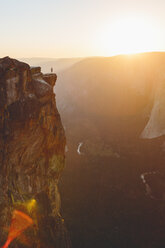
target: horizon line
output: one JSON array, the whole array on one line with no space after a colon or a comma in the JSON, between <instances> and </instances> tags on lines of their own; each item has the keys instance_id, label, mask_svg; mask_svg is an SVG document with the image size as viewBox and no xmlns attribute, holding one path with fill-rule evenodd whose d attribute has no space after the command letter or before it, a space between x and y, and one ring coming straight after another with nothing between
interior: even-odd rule
<instances>
[{"instance_id":1,"label":"horizon line","mask_svg":"<svg viewBox=\"0 0 165 248\"><path fill-rule=\"evenodd\" d=\"M83 56L67 57L39 57L35 56L29 57L15 57L18 59L52 59L50 60L59 59L74 59L89 58L98 58L96 57L106 58L120 56L128 56L142 54L157 53L165 53L165 50L154 50L150 51L147 51L131 53L122 53L111 55L106 55L108 56L103 55L99 55Z\"/></svg>"}]
</instances>

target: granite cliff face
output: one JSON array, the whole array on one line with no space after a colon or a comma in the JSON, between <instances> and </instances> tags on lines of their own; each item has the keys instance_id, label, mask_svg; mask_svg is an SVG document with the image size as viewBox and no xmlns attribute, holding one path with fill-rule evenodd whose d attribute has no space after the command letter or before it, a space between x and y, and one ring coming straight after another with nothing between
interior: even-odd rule
<instances>
[{"instance_id":1,"label":"granite cliff face","mask_svg":"<svg viewBox=\"0 0 165 248\"><path fill-rule=\"evenodd\" d=\"M160 137L164 135L165 135L165 114L164 110L165 102L165 96L164 98L165 92L165 83L164 85L165 79L164 68L163 68L159 76L157 80L157 87L153 95L153 104L149 118L148 122L143 131L141 135L142 138L147 139L151 139Z\"/></svg>"},{"instance_id":2,"label":"granite cliff face","mask_svg":"<svg viewBox=\"0 0 165 248\"><path fill-rule=\"evenodd\" d=\"M11 246L14 247L24 247L26 243L30 247L52 247L61 248L70 247L67 232L64 225L64 222L59 213L60 205L60 198L57 185L59 177L64 166L65 160L65 156L64 152L66 143L64 130L61 121L60 116L56 107L55 96L53 92L53 87L57 78L55 74L48 74L42 75L40 67L31 68L28 64L7 57L0 59L0 238L0 247L6 240L13 210L17 209L27 214L33 219L34 225L24 232L24 237L14 241Z\"/></svg>"}]
</instances>

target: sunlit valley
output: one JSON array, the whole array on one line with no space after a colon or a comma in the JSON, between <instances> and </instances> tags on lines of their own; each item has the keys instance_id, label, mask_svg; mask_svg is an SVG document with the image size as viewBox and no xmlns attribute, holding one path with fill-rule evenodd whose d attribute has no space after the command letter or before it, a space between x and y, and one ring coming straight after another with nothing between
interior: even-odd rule
<instances>
[{"instance_id":1,"label":"sunlit valley","mask_svg":"<svg viewBox=\"0 0 165 248\"><path fill-rule=\"evenodd\" d=\"M62 200L62 212L71 236L73 247L138 247L154 247L163 247L165 240L164 236L165 222L164 215L165 177L164 172L165 154L164 146L165 122L164 105L165 53L154 52L134 55L125 55L110 57L96 57L77 59L59 60L42 63L42 71L50 69L50 63L58 75L57 83L55 89L57 104L65 130L67 139L66 152L66 166L60 182L60 189ZM36 61L30 61L34 65Z\"/></svg>"}]
</instances>

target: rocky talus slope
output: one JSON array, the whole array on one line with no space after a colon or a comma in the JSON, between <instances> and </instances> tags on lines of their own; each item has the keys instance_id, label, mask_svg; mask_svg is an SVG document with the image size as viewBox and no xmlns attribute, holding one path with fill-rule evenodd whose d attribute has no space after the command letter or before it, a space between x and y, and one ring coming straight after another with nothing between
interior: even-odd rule
<instances>
[{"instance_id":1,"label":"rocky talus slope","mask_svg":"<svg viewBox=\"0 0 165 248\"><path fill-rule=\"evenodd\" d=\"M56 74L48 74L42 75L40 67L31 68L28 64L7 57L0 59L0 247L6 241L13 211L16 209L21 211L30 216L33 220L33 225L29 228L17 239L12 242L11 247L17 247L54 248L66 248L70 247L70 243L64 221L60 215L60 197L57 184L65 162L65 156L64 152L66 143L64 130L61 121L60 116L56 107L55 96L53 92L53 87L57 79Z\"/></svg>"}]
</instances>

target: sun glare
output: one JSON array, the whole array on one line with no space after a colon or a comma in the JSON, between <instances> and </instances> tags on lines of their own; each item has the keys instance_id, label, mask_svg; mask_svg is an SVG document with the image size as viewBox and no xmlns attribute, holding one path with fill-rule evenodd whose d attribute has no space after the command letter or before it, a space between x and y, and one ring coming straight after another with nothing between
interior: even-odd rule
<instances>
[{"instance_id":1,"label":"sun glare","mask_svg":"<svg viewBox=\"0 0 165 248\"><path fill-rule=\"evenodd\" d=\"M129 17L125 18L122 18L115 21L111 23L105 28L104 27L102 33L101 31L100 42L100 46L102 47L104 55L106 56L120 54L130 54L142 52L150 51L153 49L155 42L156 44L157 30L151 22L141 18L132 17L128 18Z\"/></svg>"}]
</instances>

